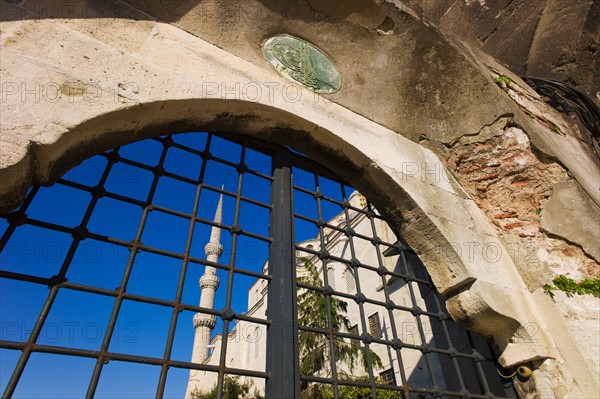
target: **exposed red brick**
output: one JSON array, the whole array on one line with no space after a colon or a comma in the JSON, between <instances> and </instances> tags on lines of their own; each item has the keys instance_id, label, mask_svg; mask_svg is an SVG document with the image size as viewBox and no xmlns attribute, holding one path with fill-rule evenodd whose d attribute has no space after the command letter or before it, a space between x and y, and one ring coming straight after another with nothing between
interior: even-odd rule
<instances>
[{"instance_id":1,"label":"exposed red brick","mask_svg":"<svg viewBox=\"0 0 600 399\"><path fill-rule=\"evenodd\" d=\"M525 224L522 222L513 222L515 223L511 223L504 225L505 230L506 229L512 229L517 227L521 227Z\"/></svg>"},{"instance_id":2,"label":"exposed red brick","mask_svg":"<svg viewBox=\"0 0 600 399\"><path fill-rule=\"evenodd\" d=\"M481 166L475 166L470 168L462 170L461 173L465 174L469 174L479 170L481 170Z\"/></svg>"},{"instance_id":3,"label":"exposed red brick","mask_svg":"<svg viewBox=\"0 0 600 399\"><path fill-rule=\"evenodd\" d=\"M510 155L501 159L502 162L505 163L512 161L515 158L522 155L523 154L519 152L519 153L510 154Z\"/></svg>"},{"instance_id":4,"label":"exposed red brick","mask_svg":"<svg viewBox=\"0 0 600 399\"><path fill-rule=\"evenodd\" d=\"M518 181L516 181L511 183L512 185L517 187L521 187L525 186L529 184L527 179L524 180Z\"/></svg>"},{"instance_id":5,"label":"exposed red brick","mask_svg":"<svg viewBox=\"0 0 600 399\"><path fill-rule=\"evenodd\" d=\"M494 215L495 220L496 219L502 219L516 217L517 215L513 213L501 213Z\"/></svg>"},{"instance_id":6,"label":"exposed red brick","mask_svg":"<svg viewBox=\"0 0 600 399\"><path fill-rule=\"evenodd\" d=\"M473 180L473 181L478 182L485 180L488 180L497 178L500 176L496 173L490 173L492 174L487 174L474 179Z\"/></svg>"},{"instance_id":7,"label":"exposed red brick","mask_svg":"<svg viewBox=\"0 0 600 399\"><path fill-rule=\"evenodd\" d=\"M555 162L545 162L537 158L531 149L529 143L519 143L512 136L499 134L491 137L483 143L469 143L470 140L459 141L448 150L448 166L456 175L462 185L471 195L473 199L485 213L501 236L514 237L520 248L543 248L561 263L579 265L578 269L586 276L600 276L600 268L596 262L588 257L580 248L561 240L549 237L539 230L540 210L544 200L551 194L553 185L568 180L569 176L561 165Z\"/></svg>"}]
</instances>

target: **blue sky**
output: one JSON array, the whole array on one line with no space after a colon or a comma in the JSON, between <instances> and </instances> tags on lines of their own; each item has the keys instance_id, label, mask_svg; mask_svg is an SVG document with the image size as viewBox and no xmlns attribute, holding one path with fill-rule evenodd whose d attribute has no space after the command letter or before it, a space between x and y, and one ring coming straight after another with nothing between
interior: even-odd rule
<instances>
[{"instance_id":1,"label":"blue sky","mask_svg":"<svg viewBox=\"0 0 600 399\"><path fill-rule=\"evenodd\" d=\"M61 289L38 340L40 344L95 350L99 351L114 302L112 297ZM96 360L35 352L30 359L15 393L19 398L77 398L84 397ZM60 269L72 240L71 235L25 224L16 230L0 256L0 267L4 270L51 278ZM108 351L163 358L172 308L124 300ZM28 338L49 291L46 286L3 279L0 283L0 340L23 341ZM126 248L86 238L80 244L66 276L70 282L110 289L119 287L129 254ZM155 396L160 367L112 361L104 366L96 394L97 398L149 398ZM128 293L175 300L181 260L146 252L137 255L127 289ZM27 213L30 218L71 227L79 225L91 198L90 194L61 184L40 190ZM90 232L129 241L134 239L142 211L141 207L105 197L100 199L88 225ZM155 211L150 213L142 238L144 245L183 254L189 226L188 220ZM110 192L145 200L153 178L152 172L118 162L110 172L105 188ZM191 214L196 186L164 176L160 180L152 203ZM268 254L267 243L241 235L236 250L236 267L260 273ZM200 156L175 148L170 148L165 163L165 170L196 180L202 163ZM180 312L171 358L189 362L193 339L192 312ZM107 162L103 156L95 156L63 175L63 179L92 187L97 184ZM122 157L152 166L157 165L163 146L158 140L146 140L123 147L119 152ZM241 206L239 223L244 230L268 237L268 210L244 201ZM207 165L205 183L236 193L239 176L234 168L211 161ZM248 198L269 203L270 181L245 173L241 193ZM184 284L183 303L198 305L200 292L198 280L204 270L204 266L190 263ZM235 274L232 304L235 313L247 311L247 291L257 279ZM164 397L183 397L187 382L188 370L170 369ZM210 153L236 163L240 160L241 146L214 137ZM21 352L0 349L0 391L4 389ZM196 223L190 256L204 259L204 246L210 234L210 226ZM248 149L245 160L250 169L269 175L271 171L270 157ZM198 217L212 220L219 195L209 190L202 190ZM205 146L207 133L191 133L172 136L176 142L201 151ZM316 201L311 197L295 191L296 212L316 218ZM296 223L296 241L315 237L317 229L307 223ZM294 184L314 190L314 179L311 174L295 169ZM220 270L221 285L215 300L215 308L224 308L227 272ZM233 224L235 198L224 197L224 224ZM228 264L231 256L231 235L225 230L222 235L224 251L219 263ZM340 199L340 185L324 180L321 189L326 195ZM342 210L333 204L324 204L325 218L331 218ZM0 218L0 232L4 233L8 224Z\"/></svg>"}]
</instances>

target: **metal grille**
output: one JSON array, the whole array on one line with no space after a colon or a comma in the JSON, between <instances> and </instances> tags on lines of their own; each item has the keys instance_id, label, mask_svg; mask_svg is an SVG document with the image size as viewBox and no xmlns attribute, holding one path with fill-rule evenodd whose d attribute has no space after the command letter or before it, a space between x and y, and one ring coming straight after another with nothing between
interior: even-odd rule
<instances>
[{"instance_id":1,"label":"metal grille","mask_svg":"<svg viewBox=\"0 0 600 399\"><path fill-rule=\"evenodd\" d=\"M483 339L457 327L451 321L422 264L402 240L398 241L376 210L361 196L328 170L287 149L223 134L197 133L161 137L118 148L91 159L66 174L51 188L32 187L20 208L2 218L2 264L0 275L2 300L0 352L0 385L6 397L182 397L192 371L199 372L220 399L234 379L248 388L246 397L298 397L318 393L344 398L345 387L364 387L375 399L384 389L399 394L481 398L515 396L511 389L505 390L495 370L495 360ZM197 313L215 316L217 323L210 337L208 359L190 362L194 340L192 320ZM216 269L221 281L213 308L200 307L198 280L207 265ZM202 252L212 227L221 228L225 250L218 262L207 261ZM319 367L307 367L308 344L316 343L323 358ZM399 387L377 377L388 369L395 369ZM382 313L378 335L369 328L368 315ZM219 195L224 197L222 222L212 220ZM331 278L347 278L347 293L337 290ZM322 305L321 312L305 312L310 303Z\"/></svg>"},{"instance_id":2,"label":"metal grille","mask_svg":"<svg viewBox=\"0 0 600 399\"><path fill-rule=\"evenodd\" d=\"M324 172L318 165L293 167L292 186L294 194L294 220L298 270L298 294L301 385L305 397L324 397L345 398L358 394L351 388L362 387L361 397L467 397L471 398L516 397L511 384L498 376L493 355L488 345L482 337L464 330L453 323L445 308L443 298L437 293L422 263L402 238L395 235L369 201L353 190L342 180ZM329 280L330 274L322 271L331 269L352 272L355 291L345 292L335 289ZM321 304L323 316L303 317L303 299L308 305ZM318 367L310 367L311 345L324 348ZM397 370L394 377L400 385L389 385L379 374L390 369ZM313 233L309 239L301 230L312 226ZM307 292L316 298L313 302L306 301ZM361 349L353 355L349 355L358 344ZM312 278L305 278L312 273L308 269L317 270ZM313 313L322 313L319 306Z\"/></svg>"},{"instance_id":3,"label":"metal grille","mask_svg":"<svg viewBox=\"0 0 600 399\"><path fill-rule=\"evenodd\" d=\"M23 374L28 368L43 375L53 363L65 362L61 357L49 357L45 367L38 367L32 355L43 353L93 359L93 366L85 365L85 373L76 373L77 377L88 381L84 392L74 387L71 396L104 397L120 371L136 376L136 367L113 366L118 362L156 366L137 388L154 386L155 397L164 397L169 374L177 377L176 369L193 369L217 374L218 390L222 392L225 375L241 375L263 379L268 377L263 364L253 369L243 370L228 366L226 357L228 340L221 340L220 357L217 365L190 363L192 341L176 349L176 333L185 330L192 331L192 317L197 312L216 316L220 320L221 336L228 336L234 323L243 321L259 325L270 325L265 317L251 317L232 304L235 275L242 289L247 278L269 281L271 277L262 272L262 263L248 269L248 261L238 265L236 251L253 246L264 253L271 240L268 236L268 215L272 208L268 194L272 179L269 157L254 157L255 165L245 162L249 149L243 145L235 145L210 134L198 134L194 137L164 137L138 144L138 150L114 149L82 165L76 172L67 174L50 189L33 187L20 208L5 217L7 225L0 243L4 254L1 274L3 292L18 291L38 293L46 287L48 292L35 319L31 317L36 307L29 308L25 319L7 310L18 305L19 297L3 298L4 326L14 325L20 330L12 335L5 327L0 348L22 351L4 389L4 397L34 396L32 387L40 381L34 373ZM68 313L74 307L60 300L61 296L68 300L80 300L91 306L89 312L96 312L101 341L90 342L73 328L75 339L58 341L65 346L40 343L47 340L49 322L54 323L64 337L66 325L90 328L90 319L77 314L60 323L48 319L54 307ZM218 193L223 195L230 214L219 227L229 234L227 256L218 263L207 262L199 250L207 240ZM224 293L217 309L198 307L198 277L206 265L219 269ZM42 248L58 241L49 233L61 235L60 242L70 239L57 271L52 270L57 262L52 262L42 253L36 263L21 254L10 255L11 251L27 243L41 243ZM267 188L266 201L244 196L244 180L250 180ZM121 276L116 289L99 284L108 270L120 268ZM243 224L249 213L261 213L267 216L262 226ZM106 298L113 299L108 317L97 310L98 304ZM95 263L89 263L94 247L107 256L117 255L107 263L103 255ZM140 398L135 385L122 384L122 394ZM70 208L70 197L75 197L85 209L81 218L77 218L78 209ZM147 289L152 273L162 273L155 291ZM182 239L172 245L166 245L165 235L174 235ZM63 190L60 196L66 207L46 191ZM176 387L171 387L170 397L184 396ZM64 396L46 385L46 395ZM157 320L135 317L134 313L163 321L163 326L156 326ZM157 341L153 329L162 331L161 341ZM171 290L167 296L163 284L170 283ZM87 259L90 270L81 274ZM94 172L101 166L102 170L96 181ZM27 237L18 236L19 230L26 230ZM180 379L184 392L187 378ZM143 346L152 346L154 350L144 350ZM8 359L9 354L3 353L2 360ZM32 326L26 320L36 320ZM113 184L124 180L127 184ZM74 296L71 292L86 294Z\"/></svg>"}]
</instances>

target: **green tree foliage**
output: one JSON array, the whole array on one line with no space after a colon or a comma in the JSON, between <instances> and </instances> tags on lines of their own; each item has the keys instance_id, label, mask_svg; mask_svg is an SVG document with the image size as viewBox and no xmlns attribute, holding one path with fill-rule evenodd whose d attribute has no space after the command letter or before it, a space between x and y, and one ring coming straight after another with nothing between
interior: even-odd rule
<instances>
[{"instance_id":1,"label":"green tree foliage","mask_svg":"<svg viewBox=\"0 0 600 399\"><path fill-rule=\"evenodd\" d=\"M372 395L371 388L366 387L348 386L339 386L339 391L338 389L340 399L372 399ZM402 399L403 395L401 391L388 390L382 389L376 389L376 395L378 399ZM355 380L368 382L370 378L366 377L360 377ZM326 399L333 399L334 397L332 389L330 395ZM379 380L376 380L377 383L383 383Z\"/></svg>"},{"instance_id":2,"label":"green tree foliage","mask_svg":"<svg viewBox=\"0 0 600 399\"><path fill-rule=\"evenodd\" d=\"M253 384L249 382L242 384L238 381L238 378L227 376L224 378L223 393L222 399L264 399L264 397L260 395L256 389L251 395L250 392ZM217 386L215 385L210 391L204 392L196 391L192 392L192 397L195 399L216 399L217 395Z\"/></svg>"},{"instance_id":3,"label":"green tree foliage","mask_svg":"<svg viewBox=\"0 0 600 399\"><path fill-rule=\"evenodd\" d=\"M307 375L330 377L330 354L329 337L323 334L301 331L299 333L300 369L302 374ZM307 289L300 289L298 296L298 321L301 326L314 328L327 329L327 316L326 297L318 291ZM358 360L366 369L366 352L361 349L360 345L354 345L339 337L334 337L333 348L336 360L348 366L350 373L354 371L355 366ZM349 320L346 316L347 308L347 303L330 295L331 325L335 331L350 329ZM301 388L303 398L320 399L327 399L330 387L325 387L319 384L313 384L303 381ZM322 284L316 267L307 258L299 258L306 270L306 275L299 278L302 283L318 287ZM371 360L374 367L382 367L382 363L379 357L374 353L370 352ZM353 378L346 374L338 367L338 378Z\"/></svg>"},{"instance_id":4,"label":"green tree foliage","mask_svg":"<svg viewBox=\"0 0 600 399\"><path fill-rule=\"evenodd\" d=\"M339 385L338 388L338 395L339 399L372 399L372 392L370 387L349 386ZM316 393L316 397L324 399L333 399L334 397L333 388L329 385L319 384L312 388L312 394ZM404 397L402 392L397 390L376 389L376 395L377 399L403 399ZM369 377L367 376L355 378L356 381L369 382ZM383 382L379 379L376 379L376 383L380 384Z\"/></svg>"}]
</instances>

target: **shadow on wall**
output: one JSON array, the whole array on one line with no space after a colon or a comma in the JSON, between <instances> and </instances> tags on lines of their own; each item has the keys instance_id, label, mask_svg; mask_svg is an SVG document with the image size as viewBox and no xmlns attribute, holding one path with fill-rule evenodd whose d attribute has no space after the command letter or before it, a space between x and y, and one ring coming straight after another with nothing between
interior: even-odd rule
<instances>
[{"instance_id":1,"label":"shadow on wall","mask_svg":"<svg viewBox=\"0 0 600 399\"><path fill-rule=\"evenodd\" d=\"M469 42L503 63L516 74L554 79L575 86L600 103L600 80L596 72L600 67L600 2L596 0L581 0L567 6L563 0L529 1L525 0L463 1L437 1L399 0L444 32L463 41Z\"/></svg>"},{"instance_id":2,"label":"shadow on wall","mask_svg":"<svg viewBox=\"0 0 600 399\"><path fill-rule=\"evenodd\" d=\"M465 330L450 320L441 320L436 317L423 315L414 317L421 319L422 329L426 342L422 342L418 328L410 330L402 329L402 339L416 345L425 344L430 348L454 351L458 353L472 356L476 353L486 360L477 363L469 358L460 355L452 357L433 352L422 353L420 357L412 370L406 370L408 384L412 387L422 387L432 389L437 385L439 389L444 389L452 391L460 391L464 388L473 393L486 394L488 391L500 396L515 394L510 387L507 391L495 369L496 355L492 352L492 348L482 335ZM424 303L426 312L449 314L445 306L445 300L435 289L416 282L407 282L399 279L390 284L390 293L400 290L405 284L412 284L416 287L415 294L421 298ZM426 281L430 279L426 269L422 262L413 254L407 253L407 270L403 270L401 258L399 258L394 271L402 274L406 273L414 279Z\"/></svg>"},{"instance_id":3,"label":"shadow on wall","mask_svg":"<svg viewBox=\"0 0 600 399\"><path fill-rule=\"evenodd\" d=\"M231 22L231 17L235 15L241 15L244 8L250 9L255 8L260 4L263 8L285 19L301 19L307 21L317 21L325 19L334 20L343 20L352 15L362 14L375 22L383 23L386 16L374 0L307 0L299 2L292 0L263 0L236 2L221 0L159 0L155 1L137 0L116 1L92 0L73 2L59 2L52 0L40 0L28 2L21 6L17 0L10 0L1 4L0 21L34 20L41 19L86 19L111 18L138 20L159 20L170 23L179 21L191 11L195 9L201 18L221 19L225 22Z\"/></svg>"},{"instance_id":4,"label":"shadow on wall","mask_svg":"<svg viewBox=\"0 0 600 399\"><path fill-rule=\"evenodd\" d=\"M2 2L0 20L5 21L52 19L88 19L111 18L138 20L156 20L159 16L161 21L170 22L177 21L198 5L207 2L200 0L161 0L149 2L145 1L114 1L92 0L72 2L67 2L48 0L35 0L21 6L17 0L9 0L9 2Z\"/></svg>"}]
</instances>

